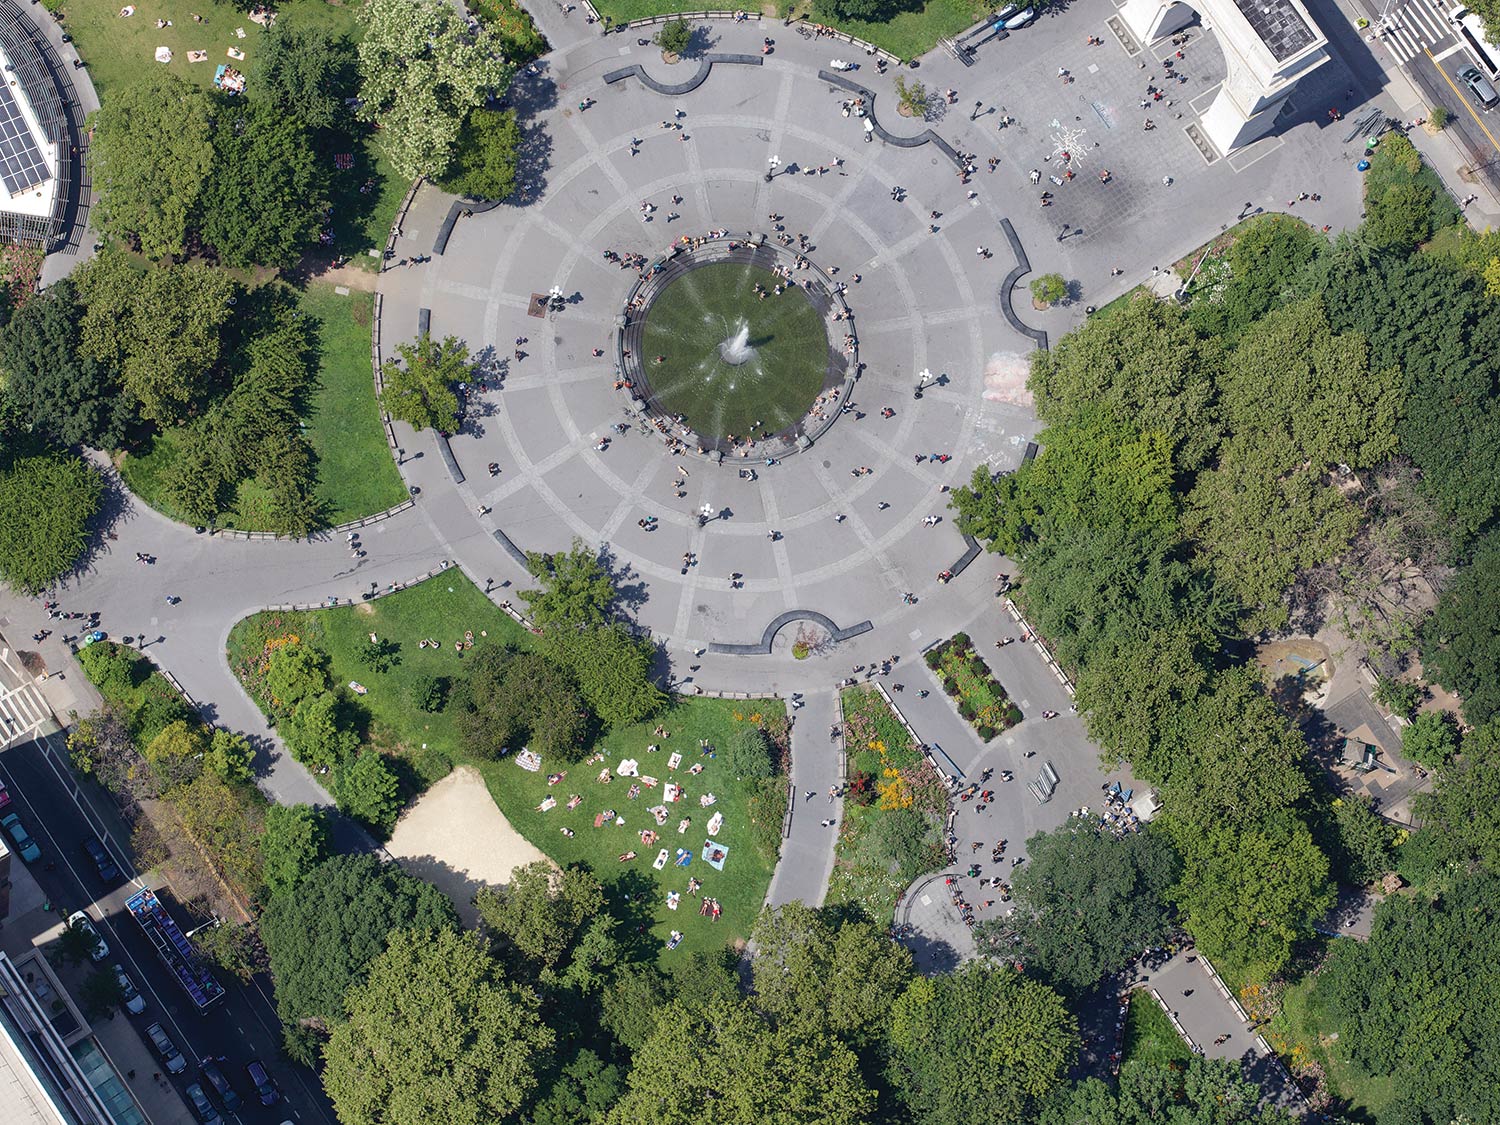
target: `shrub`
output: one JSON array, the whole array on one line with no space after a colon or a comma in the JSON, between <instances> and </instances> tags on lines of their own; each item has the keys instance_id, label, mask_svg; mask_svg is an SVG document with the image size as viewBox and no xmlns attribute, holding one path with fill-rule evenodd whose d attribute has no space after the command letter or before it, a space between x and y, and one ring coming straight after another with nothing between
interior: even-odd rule
<instances>
[{"instance_id":1,"label":"shrub","mask_svg":"<svg viewBox=\"0 0 1500 1125\"><path fill-rule=\"evenodd\" d=\"M1418 684L1382 676L1377 682L1373 695L1375 702L1387 708L1394 714L1404 719L1411 720L1423 697L1423 690Z\"/></svg>"},{"instance_id":2,"label":"shrub","mask_svg":"<svg viewBox=\"0 0 1500 1125\"><path fill-rule=\"evenodd\" d=\"M935 820L912 808L896 808L887 810L873 817L869 831L862 837L867 858L873 866L886 870L906 881L910 881L941 862L941 853L938 843L938 828Z\"/></svg>"},{"instance_id":3,"label":"shrub","mask_svg":"<svg viewBox=\"0 0 1500 1125\"><path fill-rule=\"evenodd\" d=\"M904 76L898 75L895 80L895 87L899 107L912 117L924 118L930 109L930 100L927 90L921 81L915 80L908 82Z\"/></svg>"},{"instance_id":4,"label":"shrub","mask_svg":"<svg viewBox=\"0 0 1500 1125\"><path fill-rule=\"evenodd\" d=\"M445 678L435 676L428 673L418 673L411 681L408 688L408 697L413 706L422 711L429 713L435 713L442 710L446 701L448 684Z\"/></svg>"},{"instance_id":5,"label":"shrub","mask_svg":"<svg viewBox=\"0 0 1500 1125\"><path fill-rule=\"evenodd\" d=\"M1444 106L1436 106L1431 111L1429 119L1434 129L1440 130L1446 127L1451 120L1452 114Z\"/></svg>"},{"instance_id":6,"label":"shrub","mask_svg":"<svg viewBox=\"0 0 1500 1125\"><path fill-rule=\"evenodd\" d=\"M1066 298L1068 292L1066 280L1059 274L1053 273L1043 275L1033 280L1029 286L1034 300L1044 304L1054 304Z\"/></svg>"},{"instance_id":7,"label":"shrub","mask_svg":"<svg viewBox=\"0 0 1500 1125\"><path fill-rule=\"evenodd\" d=\"M681 18L676 18L663 24L655 36L655 43L666 53L681 55L687 50L691 42L693 33L686 21Z\"/></svg>"},{"instance_id":8,"label":"shrub","mask_svg":"<svg viewBox=\"0 0 1500 1125\"><path fill-rule=\"evenodd\" d=\"M118 703L124 700L146 680L150 670L145 660L136 653L112 642L92 644L79 651L78 659L87 676L107 700Z\"/></svg>"},{"instance_id":9,"label":"shrub","mask_svg":"<svg viewBox=\"0 0 1500 1125\"><path fill-rule=\"evenodd\" d=\"M719 752L723 755L724 763L731 773L738 778L766 779L774 775L774 764L771 757L769 742L764 733L758 726L747 723L737 727Z\"/></svg>"},{"instance_id":10,"label":"shrub","mask_svg":"<svg viewBox=\"0 0 1500 1125\"><path fill-rule=\"evenodd\" d=\"M1448 713L1435 711L1421 714L1402 732L1403 753L1414 761L1429 769L1436 769L1446 764L1457 750L1457 737L1456 726Z\"/></svg>"}]
</instances>

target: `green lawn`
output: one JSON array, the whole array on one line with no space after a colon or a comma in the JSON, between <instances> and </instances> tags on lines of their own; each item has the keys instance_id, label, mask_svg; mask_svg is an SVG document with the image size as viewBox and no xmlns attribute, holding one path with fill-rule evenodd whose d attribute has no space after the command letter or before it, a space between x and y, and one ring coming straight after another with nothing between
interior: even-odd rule
<instances>
[{"instance_id":1,"label":"green lawn","mask_svg":"<svg viewBox=\"0 0 1500 1125\"><path fill-rule=\"evenodd\" d=\"M302 294L301 309L316 322L320 346L319 383L310 400L306 436L317 457L317 497L328 523L335 525L383 511L405 499L405 487L389 451L373 392L370 334L373 297L367 293L338 294L331 284L314 283Z\"/></svg>"},{"instance_id":2,"label":"green lawn","mask_svg":"<svg viewBox=\"0 0 1500 1125\"><path fill-rule=\"evenodd\" d=\"M309 395L305 434L317 458L315 495L325 527L377 514L401 501L407 493L385 440L374 395L370 357L371 296L365 293L337 294L331 284L313 283L300 296L301 308L316 322L320 353L318 381ZM122 457L119 468L130 490L151 506L174 519L188 522L163 493L161 477L177 456L177 433L171 430L158 434L148 448ZM259 531L270 525L266 492L257 481L241 482L230 505L216 517L215 526Z\"/></svg>"},{"instance_id":3,"label":"green lawn","mask_svg":"<svg viewBox=\"0 0 1500 1125\"><path fill-rule=\"evenodd\" d=\"M1148 992L1137 990L1131 994L1126 1021L1122 1061L1142 1060L1155 1065L1174 1063L1186 1063L1191 1060L1192 1054L1157 1001Z\"/></svg>"},{"instance_id":4,"label":"green lawn","mask_svg":"<svg viewBox=\"0 0 1500 1125\"><path fill-rule=\"evenodd\" d=\"M902 59L916 58L932 49L941 37L954 35L966 29L992 10L993 6L978 0L930 0L925 4L900 13L885 23L872 24L859 21L848 21L837 25L840 30L881 47ZM686 0L596 0L596 7L602 17L621 23L668 13L706 10L703 5ZM777 3L777 17L790 13L813 19L810 3L782 4ZM796 34L789 29L779 28L781 34Z\"/></svg>"},{"instance_id":5,"label":"green lawn","mask_svg":"<svg viewBox=\"0 0 1500 1125\"><path fill-rule=\"evenodd\" d=\"M780 702L749 703L677 698L668 714L656 721L605 735L596 747L605 763L568 765L546 761L542 775L523 771L510 760L487 761L467 759L448 715L420 713L407 702L407 682L418 671L456 680L464 672L463 656L452 645L470 630L477 640L528 645L534 639L455 570L407 590L352 607L297 613L253 615L234 626L227 645L230 664L254 698L258 691L253 668L269 640L293 634L329 653L334 682L344 685L355 679L369 690L355 699L368 712L367 739L385 753L413 796L463 762L479 768L499 808L527 839L560 863L586 862L615 894L614 907L645 902L642 924L664 942L671 928L684 932L684 944L670 956L746 937L763 902L773 868L785 798L784 779L762 788L721 773L714 758L699 756L699 739L721 745L737 723L751 721L763 706L785 714ZM625 756L638 759L641 772L683 784L689 796L673 809L663 830L648 815L650 790L631 800L624 778L604 786L595 780L603 764L615 768ZM371 632L398 645L399 662L386 673L376 673L357 660L359 648ZM714 811L724 812L724 827L716 839L730 847L724 873L717 872L701 859L705 824ZM724 908L719 924L697 915L699 901L685 894L689 876L696 876ZM695 857L687 868L650 866L660 847L688 848ZM593 817L611 806L627 820L595 829ZM644 827L658 831L662 839L648 850L637 835ZM564 783L550 789L544 775L556 768L568 771ZM675 912L665 908L666 892L681 891L683 906ZM666 757L675 749L684 756L675 773L667 770ZM544 813L535 809L548 794L558 797L558 807ZM700 808L696 798L711 790L719 800L711 808ZM586 798L574 811L564 807L574 792ZM631 849L639 856L623 865L616 857ZM440 648L418 648L419 640L440 640ZM676 824L685 815L692 821L681 835ZM705 767L695 778L686 772L700 761ZM664 737L653 734L658 722L670 732Z\"/></svg>"},{"instance_id":6,"label":"green lawn","mask_svg":"<svg viewBox=\"0 0 1500 1125\"><path fill-rule=\"evenodd\" d=\"M782 431L804 418L822 389L827 373L827 335L821 318L802 289L794 286L776 296L757 297L755 287L771 294L782 281L769 270L742 263L716 263L695 268L671 282L649 307L643 331L640 360L658 405L669 414L685 416L689 427L711 437ZM747 342L752 351L748 360L735 365L721 358L719 346L743 328L748 333Z\"/></svg>"},{"instance_id":7,"label":"green lawn","mask_svg":"<svg viewBox=\"0 0 1500 1125\"><path fill-rule=\"evenodd\" d=\"M842 692L846 747L850 756L848 788L826 903L858 905L880 924L892 921L898 897L922 871L939 869L943 864L939 830L947 803L946 791L881 695L873 687L859 686ZM909 818L911 809L924 815L922 821L912 821L913 837L925 832L926 845L912 844L912 858L896 862L874 842L880 821L898 809ZM910 863L906 871L898 870L903 863Z\"/></svg>"},{"instance_id":8,"label":"green lawn","mask_svg":"<svg viewBox=\"0 0 1500 1125\"><path fill-rule=\"evenodd\" d=\"M1334 1029L1325 1025L1310 998L1317 978L1307 977L1286 989L1281 998L1281 1007L1263 1033L1271 1045L1296 1074L1297 1067L1310 1062L1321 1066L1327 1078L1329 1091L1337 1098L1347 1100L1353 1112L1348 1115L1350 1120L1377 1119L1400 1093L1393 1078L1369 1076L1340 1051L1337 1042L1327 1043L1326 1038Z\"/></svg>"}]
</instances>

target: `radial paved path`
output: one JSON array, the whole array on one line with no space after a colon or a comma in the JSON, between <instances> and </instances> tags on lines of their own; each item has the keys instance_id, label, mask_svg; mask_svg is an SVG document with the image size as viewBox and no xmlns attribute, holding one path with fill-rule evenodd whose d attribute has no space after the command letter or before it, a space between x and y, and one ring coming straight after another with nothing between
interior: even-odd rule
<instances>
[{"instance_id":1,"label":"radial paved path","mask_svg":"<svg viewBox=\"0 0 1500 1125\"><path fill-rule=\"evenodd\" d=\"M827 733L837 720L836 694L831 690L808 693L805 705L793 714L791 783L795 796L789 835L785 839L767 899L773 906L799 900L810 906L822 905L833 866L834 848L843 806L842 797L829 798L829 790L841 781L840 760L841 745L830 740Z\"/></svg>"}]
</instances>

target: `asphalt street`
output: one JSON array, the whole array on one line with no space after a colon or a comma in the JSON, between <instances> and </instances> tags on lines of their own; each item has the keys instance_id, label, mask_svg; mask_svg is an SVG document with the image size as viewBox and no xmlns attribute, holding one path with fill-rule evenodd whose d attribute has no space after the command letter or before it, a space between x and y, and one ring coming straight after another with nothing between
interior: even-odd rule
<instances>
[{"instance_id":1,"label":"asphalt street","mask_svg":"<svg viewBox=\"0 0 1500 1125\"><path fill-rule=\"evenodd\" d=\"M169 977L146 936L126 911L125 899L143 884L129 861L128 834L108 803L75 782L62 757L67 753L61 735L19 744L0 754L0 776L11 793L14 808L42 850L41 859L29 869L62 918L75 909L86 909L110 948L110 960L121 963L148 1003L140 1016L125 1016L138 1031L159 1020L177 1047L191 1061L187 1072L172 1079L179 1091L189 1082L201 1080L196 1062L209 1057L228 1059L221 1068L241 1095L243 1105L227 1118L242 1125L273 1125L290 1120L313 1125L337 1125L332 1110L311 1070L290 1063L280 1052L281 1034L267 979L247 986L221 972L215 973L227 989L223 999L201 1014ZM257 1057L263 1061L284 1094L281 1103L268 1107L259 1105L244 1073L244 1064ZM89 834L103 839L124 875L110 886L102 884L81 845ZM153 888L184 931L209 920L189 916L164 888Z\"/></svg>"}]
</instances>

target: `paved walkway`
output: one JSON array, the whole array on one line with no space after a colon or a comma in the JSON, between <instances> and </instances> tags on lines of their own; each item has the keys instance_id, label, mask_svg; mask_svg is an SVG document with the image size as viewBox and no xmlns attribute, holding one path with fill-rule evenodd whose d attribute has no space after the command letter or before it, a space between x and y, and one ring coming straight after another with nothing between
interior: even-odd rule
<instances>
[{"instance_id":1,"label":"paved walkway","mask_svg":"<svg viewBox=\"0 0 1500 1125\"><path fill-rule=\"evenodd\" d=\"M832 742L827 734L838 718L836 693L831 690L808 693L805 705L793 713L791 782L795 797L789 834L783 842L781 854L767 897L772 906L798 900L810 906L822 906L834 864L834 856L843 805L842 797L829 798L829 789L843 782L840 765L843 744ZM835 823L830 826L823 823L831 818Z\"/></svg>"}]
</instances>

